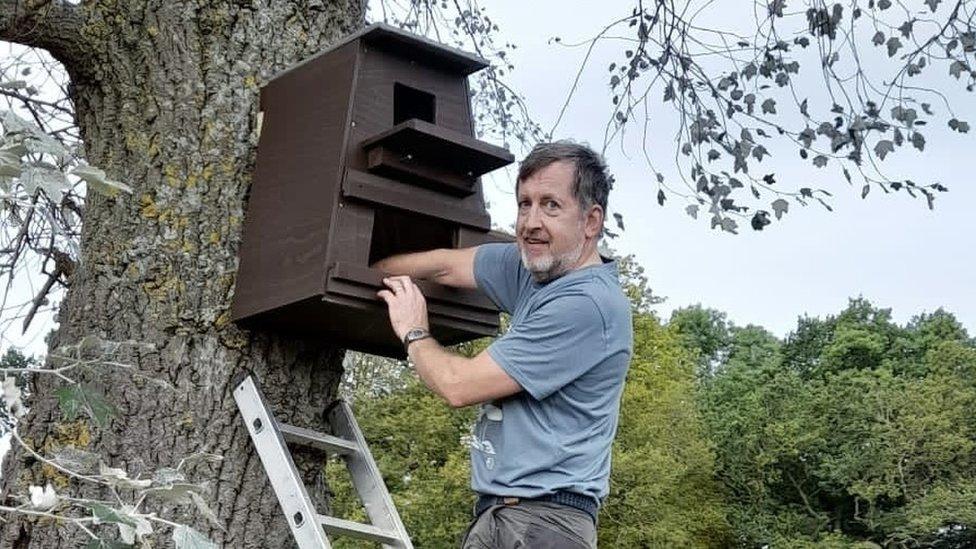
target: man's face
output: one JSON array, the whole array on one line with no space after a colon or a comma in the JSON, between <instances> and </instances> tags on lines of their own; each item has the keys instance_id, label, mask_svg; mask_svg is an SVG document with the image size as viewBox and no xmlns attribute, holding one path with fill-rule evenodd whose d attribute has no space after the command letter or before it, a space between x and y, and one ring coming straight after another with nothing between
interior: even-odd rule
<instances>
[{"instance_id":1,"label":"man's face","mask_svg":"<svg viewBox=\"0 0 976 549\"><path fill-rule=\"evenodd\" d=\"M577 267L581 262L586 240L586 217L572 191L576 168L570 161L557 161L539 170L531 176L520 182L517 195L518 205L518 215L516 224L517 242L524 267L531 272L536 281L543 282L554 279Z\"/></svg>"}]
</instances>

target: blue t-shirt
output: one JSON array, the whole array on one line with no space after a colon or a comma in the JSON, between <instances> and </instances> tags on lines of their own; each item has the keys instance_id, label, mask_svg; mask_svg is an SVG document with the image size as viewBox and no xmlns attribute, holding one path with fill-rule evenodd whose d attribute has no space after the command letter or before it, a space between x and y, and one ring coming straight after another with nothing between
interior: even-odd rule
<instances>
[{"instance_id":1,"label":"blue t-shirt","mask_svg":"<svg viewBox=\"0 0 976 549\"><path fill-rule=\"evenodd\" d=\"M510 329L490 346L487 353L525 390L504 399L484 404L470 440L472 464L472 488L478 493L499 496L536 497L562 490L591 496L599 503L607 495L612 443L617 426L620 398L632 351L632 327L629 301L621 290L615 262L579 268L547 283L537 284L522 264L515 244L489 244L480 246L475 255L474 272L478 287L502 310L512 315Z\"/></svg>"}]
</instances>

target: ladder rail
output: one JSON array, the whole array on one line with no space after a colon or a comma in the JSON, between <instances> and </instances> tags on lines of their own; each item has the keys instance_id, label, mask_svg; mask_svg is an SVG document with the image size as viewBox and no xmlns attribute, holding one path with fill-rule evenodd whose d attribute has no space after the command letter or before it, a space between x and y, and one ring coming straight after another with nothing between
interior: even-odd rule
<instances>
[{"instance_id":1,"label":"ladder rail","mask_svg":"<svg viewBox=\"0 0 976 549\"><path fill-rule=\"evenodd\" d=\"M347 458L346 464L364 508L372 524L396 533L401 541L401 545L384 545L393 549L414 549L393 501L383 481L382 476L348 403L341 401L329 414L334 433L341 437L354 442L360 450L359 454Z\"/></svg>"},{"instance_id":2,"label":"ladder rail","mask_svg":"<svg viewBox=\"0 0 976 549\"><path fill-rule=\"evenodd\" d=\"M349 405L339 400L326 416L334 435L328 435L300 427L277 422L268 407L259 388L251 376L247 376L234 388L234 397L265 471L300 549L332 549L327 534L348 536L378 542L388 549L413 549L412 543ZM371 523L360 523L318 513L311 501L286 443L298 444L326 451L343 458L355 489Z\"/></svg>"},{"instance_id":3,"label":"ladder rail","mask_svg":"<svg viewBox=\"0 0 976 549\"><path fill-rule=\"evenodd\" d=\"M310 499L282 435L275 420L266 406L259 389L249 375L234 390L234 398L247 426L248 431L293 535L300 549L331 549L331 545Z\"/></svg>"}]
</instances>

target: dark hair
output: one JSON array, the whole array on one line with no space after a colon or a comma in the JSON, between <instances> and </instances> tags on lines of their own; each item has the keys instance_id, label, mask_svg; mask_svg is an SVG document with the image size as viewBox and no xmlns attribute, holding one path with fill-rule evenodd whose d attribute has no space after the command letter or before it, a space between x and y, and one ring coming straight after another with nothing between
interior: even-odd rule
<instances>
[{"instance_id":1,"label":"dark hair","mask_svg":"<svg viewBox=\"0 0 976 549\"><path fill-rule=\"evenodd\" d=\"M571 161L575 167L575 176L573 188L573 194L584 212L594 204L600 206L606 216L608 196L612 181L602 156L587 146L568 140L560 140L553 142L537 144L520 164L516 185L516 193L520 183L551 164L560 161Z\"/></svg>"}]
</instances>

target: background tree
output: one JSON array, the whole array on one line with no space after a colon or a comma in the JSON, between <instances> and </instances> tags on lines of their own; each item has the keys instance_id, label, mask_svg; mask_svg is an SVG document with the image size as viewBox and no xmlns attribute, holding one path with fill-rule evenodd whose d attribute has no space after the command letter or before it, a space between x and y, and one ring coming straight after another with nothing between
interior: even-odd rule
<instances>
[{"instance_id":1,"label":"background tree","mask_svg":"<svg viewBox=\"0 0 976 549\"><path fill-rule=\"evenodd\" d=\"M58 81L66 96L50 99L26 82L26 67L4 72L0 95L29 108L30 117L4 116L0 161L4 229L0 273L12 280L30 256L45 274L38 293L14 315L26 323L51 300L50 290L67 285L44 374L31 377L32 408L4 471L2 493L7 504L50 482L88 502L79 506L58 500L78 528L62 532L23 515L4 524L0 544L56 547L145 526L145 509L123 509L123 503L156 499L182 485L187 496L159 506L193 504L173 512L220 544L260 546L287 535L282 518L249 452L249 444L229 396L230 381L241 371L257 372L282 419L311 426L336 392L342 351L329 344L240 331L227 322L241 222L256 141L257 91L272 75L363 24L362 2L285 1L267 5L250 2L61 1L25 3L0 1L0 38L48 50L63 66L71 82ZM941 183L917 183L884 176L875 164L899 147L925 148L924 124L945 118L950 131L969 131L936 91L910 82L937 67L971 90L974 75L969 58L975 50L970 3L926 0L921 7L896 10L889 1L810 4L793 13L782 0L758 4L764 14L747 34L699 27L694 13L667 1L642 4L599 34L630 28L634 44L610 70L615 111L607 134L611 139L636 119L653 89L679 113L679 173L688 190L678 193L655 167L659 202L683 193L690 216L707 207L712 226L735 232L742 217L758 230L788 211L790 203L827 202L829 191L819 189L779 190L773 173L759 176L756 164L778 149L773 140L792 145L816 167L842 162L845 179L863 178L862 197L876 187L925 197L930 204ZM545 136L525 118L525 107L503 82L510 43L498 46L490 38L497 25L476 5L416 0L389 20L449 42L460 41L493 61L475 95L481 129L515 143ZM822 331L836 343L829 353L809 353L815 364L829 363L837 375L859 368L874 373L896 359L878 346L890 337L854 323L843 329ZM859 46L870 42L897 64L894 77L879 87ZM795 86L801 65L820 67L829 99L800 97ZM68 478L59 464L84 465L93 459L104 461L89 474ZM780 120L784 94L796 106L797 120ZM957 341L938 351L953 358L968 344ZM748 186L759 206L748 205L739 197ZM302 468L316 473L315 458L301 458ZM85 530L93 515L109 525ZM201 453L226 459L183 461ZM701 60L718 53L732 65ZM797 20L795 36L780 27ZM175 538L197 535L177 528ZM328 493L320 479L317 499Z\"/></svg>"},{"instance_id":2,"label":"background tree","mask_svg":"<svg viewBox=\"0 0 976 549\"><path fill-rule=\"evenodd\" d=\"M840 314L823 320L803 318L784 344L757 328L735 329L729 357L716 376L702 386L700 400L708 434L716 451L716 470L728 493L729 515L738 539L743 545L850 546L865 542L887 547L961 547L973 540L972 491L976 430L969 410L976 398L969 372L975 367L976 349L952 315L943 311L915 317L905 328L891 323L890 312L858 297Z\"/></svg>"}]
</instances>

